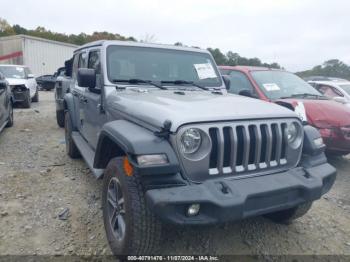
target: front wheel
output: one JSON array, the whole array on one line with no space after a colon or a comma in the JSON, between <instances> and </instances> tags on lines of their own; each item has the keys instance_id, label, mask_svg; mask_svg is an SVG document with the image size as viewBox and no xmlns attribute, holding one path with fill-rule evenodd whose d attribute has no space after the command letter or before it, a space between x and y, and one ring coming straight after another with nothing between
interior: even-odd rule
<instances>
[{"instance_id":1,"label":"front wheel","mask_svg":"<svg viewBox=\"0 0 350 262\"><path fill-rule=\"evenodd\" d=\"M33 98L32 97L32 102L39 102L39 95L38 86L36 89L36 92Z\"/></svg>"},{"instance_id":2,"label":"front wheel","mask_svg":"<svg viewBox=\"0 0 350 262\"><path fill-rule=\"evenodd\" d=\"M31 101L30 90L28 89L25 94L25 98L22 104L24 108L30 108L31 106Z\"/></svg>"},{"instance_id":3,"label":"front wheel","mask_svg":"<svg viewBox=\"0 0 350 262\"><path fill-rule=\"evenodd\" d=\"M75 143L72 138L72 134L73 128L71 118L69 113L68 110L65 114L65 135L66 151L69 156L74 159L77 158L79 158L81 155L79 151L79 150L75 144Z\"/></svg>"},{"instance_id":4,"label":"front wheel","mask_svg":"<svg viewBox=\"0 0 350 262\"><path fill-rule=\"evenodd\" d=\"M56 110L56 119L58 126L63 128L65 124L65 115L64 110Z\"/></svg>"},{"instance_id":5,"label":"front wheel","mask_svg":"<svg viewBox=\"0 0 350 262\"><path fill-rule=\"evenodd\" d=\"M288 224L289 224L294 220L301 217L307 213L310 209L312 205L312 202L308 202L303 204L302 204L292 208L275 212L274 213L266 214L265 217L266 217L277 223Z\"/></svg>"},{"instance_id":6,"label":"front wheel","mask_svg":"<svg viewBox=\"0 0 350 262\"><path fill-rule=\"evenodd\" d=\"M103 192L102 200L104 224L108 241L114 255L118 256L131 255L142 255L153 254L158 246L160 241L161 229L161 225L153 213L146 204L145 193L140 181L138 174L136 172L130 171L131 167L125 158L113 158L109 163L104 173ZM125 165L129 165L128 175L125 171Z\"/></svg>"}]
</instances>

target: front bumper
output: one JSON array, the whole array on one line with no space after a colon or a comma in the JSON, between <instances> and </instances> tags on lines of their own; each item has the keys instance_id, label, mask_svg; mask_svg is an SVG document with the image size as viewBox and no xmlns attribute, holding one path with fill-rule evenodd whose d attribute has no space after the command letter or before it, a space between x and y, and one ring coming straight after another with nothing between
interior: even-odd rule
<instances>
[{"instance_id":1,"label":"front bumper","mask_svg":"<svg viewBox=\"0 0 350 262\"><path fill-rule=\"evenodd\" d=\"M29 89L24 90L20 90L14 89L12 91L14 102L22 102L26 101L29 91Z\"/></svg>"},{"instance_id":2,"label":"front bumper","mask_svg":"<svg viewBox=\"0 0 350 262\"><path fill-rule=\"evenodd\" d=\"M336 174L335 168L327 163L308 168L298 167L285 172L261 176L251 177L246 177L238 179L222 179L210 180L200 184L190 185L177 187L147 190L146 196L148 203L151 208L163 221L178 224L208 224L238 220L245 218L264 214L290 208L306 202L317 200L331 188L335 180ZM188 206L195 203L200 204L200 210L198 215L192 217L186 216Z\"/></svg>"}]
</instances>

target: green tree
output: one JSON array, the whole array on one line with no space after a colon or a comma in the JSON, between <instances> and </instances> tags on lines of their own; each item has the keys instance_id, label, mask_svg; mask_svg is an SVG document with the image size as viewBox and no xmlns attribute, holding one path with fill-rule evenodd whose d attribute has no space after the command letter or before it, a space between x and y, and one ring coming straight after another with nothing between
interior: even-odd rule
<instances>
[{"instance_id":1,"label":"green tree","mask_svg":"<svg viewBox=\"0 0 350 262\"><path fill-rule=\"evenodd\" d=\"M218 65L226 65L227 63L227 59L225 55L221 52L219 48L214 48L216 49L210 48L206 49L211 53L214 58L214 59Z\"/></svg>"},{"instance_id":2,"label":"green tree","mask_svg":"<svg viewBox=\"0 0 350 262\"><path fill-rule=\"evenodd\" d=\"M314 66L312 69L299 72L297 72L298 75L302 77L318 76L333 77L348 79L350 79L350 67L346 64L338 59L331 59L326 61L321 65Z\"/></svg>"}]
</instances>

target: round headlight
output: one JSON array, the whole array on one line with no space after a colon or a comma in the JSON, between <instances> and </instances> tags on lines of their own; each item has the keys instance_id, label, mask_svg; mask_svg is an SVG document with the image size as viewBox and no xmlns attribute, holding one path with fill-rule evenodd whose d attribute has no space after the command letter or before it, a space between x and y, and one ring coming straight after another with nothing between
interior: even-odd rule
<instances>
[{"instance_id":1,"label":"round headlight","mask_svg":"<svg viewBox=\"0 0 350 262\"><path fill-rule=\"evenodd\" d=\"M202 141L201 134L199 130L195 128L192 128L188 129L182 134L181 139L181 148L183 153L187 154L191 154L197 152L200 147Z\"/></svg>"},{"instance_id":2,"label":"round headlight","mask_svg":"<svg viewBox=\"0 0 350 262\"><path fill-rule=\"evenodd\" d=\"M289 143L293 143L297 138L299 133L298 130L298 126L297 124L293 122L294 123L289 123L286 130L287 134L287 138Z\"/></svg>"}]
</instances>

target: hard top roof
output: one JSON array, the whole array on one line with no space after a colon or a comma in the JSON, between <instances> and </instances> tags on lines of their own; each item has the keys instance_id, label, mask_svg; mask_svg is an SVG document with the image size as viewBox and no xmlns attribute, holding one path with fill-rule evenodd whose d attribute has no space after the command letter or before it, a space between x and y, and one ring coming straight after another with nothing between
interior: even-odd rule
<instances>
[{"instance_id":1,"label":"hard top roof","mask_svg":"<svg viewBox=\"0 0 350 262\"><path fill-rule=\"evenodd\" d=\"M100 41L96 41L85 44L74 51L76 52L83 49L98 46L103 46L105 47L111 45L127 46L136 47L140 47L159 48L177 50L188 51L204 53L210 53L207 50L198 48L190 47L179 46L164 44L143 43L131 41L127 41L109 40L98 40Z\"/></svg>"}]
</instances>

